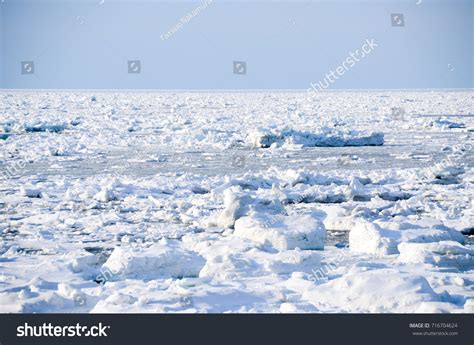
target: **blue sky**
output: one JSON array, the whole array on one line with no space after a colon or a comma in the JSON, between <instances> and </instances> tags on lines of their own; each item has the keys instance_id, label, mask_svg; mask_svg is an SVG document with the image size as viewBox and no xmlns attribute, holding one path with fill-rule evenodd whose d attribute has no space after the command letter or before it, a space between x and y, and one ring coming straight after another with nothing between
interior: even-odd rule
<instances>
[{"instance_id":1,"label":"blue sky","mask_svg":"<svg viewBox=\"0 0 474 345\"><path fill-rule=\"evenodd\" d=\"M367 39L374 39L378 46L330 85L330 89L455 88L473 88L474 41L473 37L474 7L472 0L440 0L280 1L235 1L215 0L165 40L159 38L205 1L171 1L77 0L0 0L0 88L157 89L307 89L310 83L320 82L330 70L334 70L353 52L361 47ZM128 73L128 60L141 60L141 74ZM21 61L34 61L34 74L21 74ZM232 61L246 61L246 74L234 74ZM404 27L392 27L391 14L404 14Z\"/></svg>"}]
</instances>

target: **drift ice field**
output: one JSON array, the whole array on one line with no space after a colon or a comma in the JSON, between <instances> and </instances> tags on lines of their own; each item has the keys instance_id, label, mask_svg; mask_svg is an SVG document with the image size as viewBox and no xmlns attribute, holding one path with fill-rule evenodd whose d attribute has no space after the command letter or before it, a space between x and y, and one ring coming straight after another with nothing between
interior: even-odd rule
<instances>
[{"instance_id":1,"label":"drift ice field","mask_svg":"<svg viewBox=\"0 0 474 345\"><path fill-rule=\"evenodd\" d=\"M253 91L245 92L106 92L0 91L0 311L20 313L86 312L221 313L369 312L374 313L474 313L474 91L427 91L347 91L323 92L309 97L306 92Z\"/></svg>"}]
</instances>

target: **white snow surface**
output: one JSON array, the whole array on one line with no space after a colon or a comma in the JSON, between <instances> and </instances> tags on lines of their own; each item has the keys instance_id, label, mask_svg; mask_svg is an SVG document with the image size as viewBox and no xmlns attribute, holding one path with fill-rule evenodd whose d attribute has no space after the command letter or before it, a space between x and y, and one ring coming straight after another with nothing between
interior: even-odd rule
<instances>
[{"instance_id":1,"label":"white snow surface","mask_svg":"<svg viewBox=\"0 0 474 345\"><path fill-rule=\"evenodd\" d=\"M309 101L304 92L108 92L0 91L0 312L22 313L87 312L293 313L297 312L474 313L474 91L346 91L321 93ZM404 112L392 113L392 108L404 108Z\"/></svg>"}]
</instances>

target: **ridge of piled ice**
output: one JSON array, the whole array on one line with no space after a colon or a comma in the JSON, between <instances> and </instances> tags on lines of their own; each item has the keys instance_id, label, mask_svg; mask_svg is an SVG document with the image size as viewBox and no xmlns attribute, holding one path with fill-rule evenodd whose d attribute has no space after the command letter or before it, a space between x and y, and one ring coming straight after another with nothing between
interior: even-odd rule
<instances>
[{"instance_id":1,"label":"ridge of piled ice","mask_svg":"<svg viewBox=\"0 0 474 345\"><path fill-rule=\"evenodd\" d=\"M247 139L254 147L263 148L268 148L274 145L290 144L291 145L300 145L304 147L331 147L354 146L380 146L384 144L384 134L379 132L369 132L350 130L352 131L344 131L332 129L324 126L319 133L308 132L289 129L278 130L270 129L261 129L250 132Z\"/></svg>"}]
</instances>

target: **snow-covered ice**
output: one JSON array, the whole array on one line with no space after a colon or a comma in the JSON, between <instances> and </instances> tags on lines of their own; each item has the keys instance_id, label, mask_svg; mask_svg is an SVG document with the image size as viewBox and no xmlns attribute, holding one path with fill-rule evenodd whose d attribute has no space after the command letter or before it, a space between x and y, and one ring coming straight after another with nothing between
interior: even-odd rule
<instances>
[{"instance_id":1,"label":"snow-covered ice","mask_svg":"<svg viewBox=\"0 0 474 345\"><path fill-rule=\"evenodd\" d=\"M269 245L277 250L296 249L294 248L318 250L324 248L325 232L324 224L313 214L301 214L289 216L287 215L277 215L270 217L257 214L239 218L235 224L234 236L250 239L261 245Z\"/></svg>"},{"instance_id":2,"label":"snow-covered ice","mask_svg":"<svg viewBox=\"0 0 474 345\"><path fill-rule=\"evenodd\" d=\"M4 312L198 312L260 312L283 313L308 312L385 312L472 313L474 309L474 97L472 90L459 91L344 91L319 93L310 100L304 92L108 92L0 91L0 309Z\"/></svg>"},{"instance_id":3,"label":"snow-covered ice","mask_svg":"<svg viewBox=\"0 0 474 345\"><path fill-rule=\"evenodd\" d=\"M313 147L317 146L322 147L362 146L379 146L384 144L384 137L383 133L363 133L356 131L347 131L345 132L326 127L322 129L321 133L305 132L290 129L280 130L269 130L261 129L250 133L248 138L249 142L256 147L264 148L275 147L282 144L287 144L300 145L306 147Z\"/></svg>"},{"instance_id":4,"label":"snow-covered ice","mask_svg":"<svg viewBox=\"0 0 474 345\"><path fill-rule=\"evenodd\" d=\"M119 247L115 248L111 255L103 265L101 270L102 274L97 280L104 283L108 280L113 280L129 278L149 279L164 278L177 278L198 276L199 272L205 263L204 259L194 252L184 250L178 246L174 246L163 244L155 244L144 249Z\"/></svg>"},{"instance_id":5,"label":"snow-covered ice","mask_svg":"<svg viewBox=\"0 0 474 345\"><path fill-rule=\"evenodd\" d=\"M466 247L455 241L438 241L440 242L422 243L400 243L399 248L400 252L399 261L407 263L425 263L440 266L453 266L459 268L469 268L474 266L474 250Z\"/></svg>"}]
</instances>

